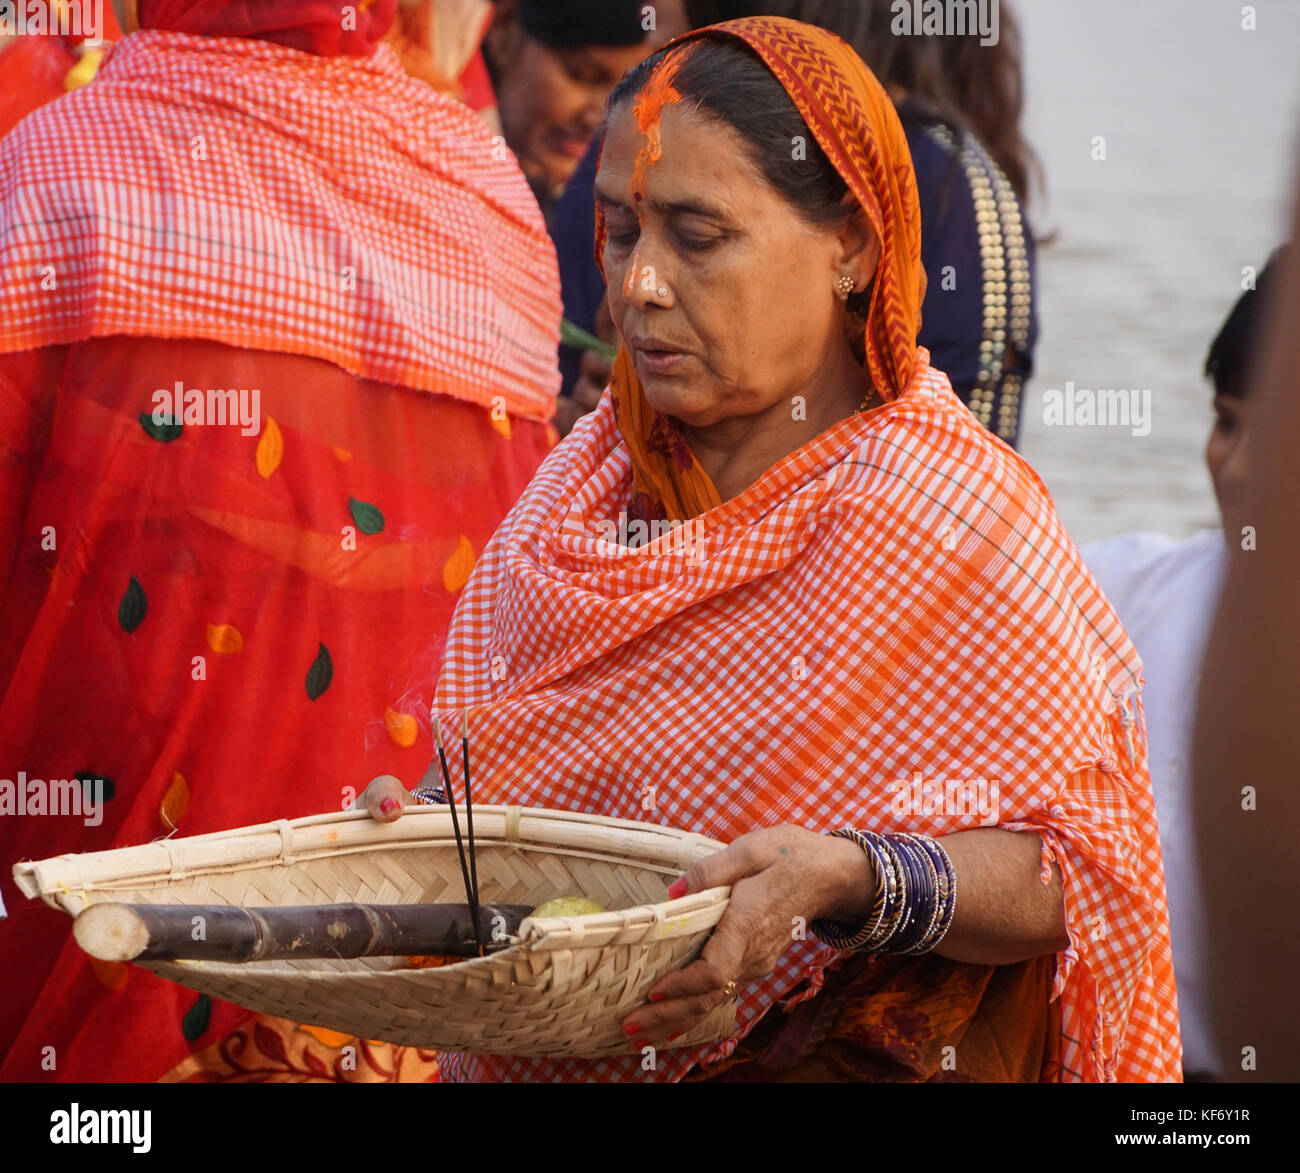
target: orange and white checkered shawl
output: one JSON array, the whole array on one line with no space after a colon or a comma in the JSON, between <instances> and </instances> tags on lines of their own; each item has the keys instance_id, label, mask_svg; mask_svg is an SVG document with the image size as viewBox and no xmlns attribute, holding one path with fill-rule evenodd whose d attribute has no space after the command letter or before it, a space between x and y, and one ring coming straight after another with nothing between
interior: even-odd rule
<instances>
[{"instance_id":1,"label":"orange and white checkered shawl","mask_svg":"<svg viewBox=\"0 0 1300 1173\"><path fill-rule=\"evenodd\" d=\"M316 56L257 39L216 38L147 29L115 45L94 82L33 114L0 142L0 353L115 334L214 340L231 345L322 358L359 377L449 395L541 421L551 418L560 382L555 360L561 311L557 263L539 209L513 157L468 108L405 75L392 49L382 44L369 58Z\"/></svg>"},{"instance_id":2,"label":"orange and white checkered shawl","mask_svg":"<svg viewBox=\"0 0 1300 1173\"><path fill-rule=\"evenodd\" d=\"M633 489L631 461L608 395L551 454L478 562L453 621L434 710L454 727L460 706L469 707L476 798L654 820L727 841L755 828L789 822L822 831L845 826L943 835L981 824L978 813L897 813L902 783L996 782L998 826L1041 835L1044 861L1061 867L1071 945L1059 955L1053 994L1061 999L1063 1077L1074 1080L1177 1080L1181 1055L1163 877L1138 694L1140 659L1056 516L1045 488L1027 464L978 425L920 349L912 382L893 402L835 425L728 502L638 552L609 541L606 523L625 508ZM774 974L741 990L738 1033L719 1047L661 1051L650 1073L630 1045L628 1059L558 1061L464 1056L467 1075L488 1079L678 1079L697 1062L721 1058L779 999L813 997L836 952L811 940L792 943Z\"/></svg>"}]
</instances>

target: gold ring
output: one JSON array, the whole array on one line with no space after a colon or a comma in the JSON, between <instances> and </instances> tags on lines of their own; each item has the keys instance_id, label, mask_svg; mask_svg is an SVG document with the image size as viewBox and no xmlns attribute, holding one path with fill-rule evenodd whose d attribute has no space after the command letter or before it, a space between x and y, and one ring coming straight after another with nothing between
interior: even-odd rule
<instances>
[{"instance_id":1,"label":"gold ring","mask_svg":"<svg viewBox=\"0 0 1300 1173\"><path fill-rule=\"evenodd\" d=\"M730 979L724 988L724 997L729 1000L734 996L737 988L737 981L734 979Z\"/></svg>"}]
</instances>

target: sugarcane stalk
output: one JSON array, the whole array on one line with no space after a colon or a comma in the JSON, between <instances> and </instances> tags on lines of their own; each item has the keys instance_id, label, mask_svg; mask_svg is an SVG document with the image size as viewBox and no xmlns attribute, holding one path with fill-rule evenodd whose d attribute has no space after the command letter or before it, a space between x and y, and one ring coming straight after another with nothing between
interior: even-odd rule
<instances>
[{"instance_id":1,"label":"sugarcane stalk","mask_svg":"<svg viewBox=\"0 0 1300 1173\"><path fill-rule=\"evenodd\" d=\"M424 955L478 956L474 928L468 904L365 905L343 904L290 907L248 907L217 905L172 905L98 903L79 913L72 927L76 941L89 955L109 962L190 960L230 962ZM486 952L505 948L531 910L527 905L485 905L479 907L479 925Z\"/></svg>"}]
</instances>

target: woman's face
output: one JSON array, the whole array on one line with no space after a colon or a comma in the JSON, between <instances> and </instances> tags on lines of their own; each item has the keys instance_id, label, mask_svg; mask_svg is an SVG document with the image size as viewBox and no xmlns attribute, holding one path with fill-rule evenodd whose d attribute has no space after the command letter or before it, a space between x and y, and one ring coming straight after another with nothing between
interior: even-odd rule
<instances>
[{"instance_id":1,"label":"woman's face","mask_svg":"<svg viewBox=\"0 0 1300 1173\"><path fill-rule=\"evenodd\" d=\"M650 405L694 428L705 428L729 418L757 414L815 391L821 377L842 366L847 350L843 303L834 290L841 273L852 272L862 289L874 271L875 252L855 270L847 265L839 229L810 226L770 185L751 161L743 139L731 127L673 105L661 117L662 158L645 169L644 191L633 190L638 156L646 142L627 103L611 117L594 191L606 217L607 242L603 253L611 315L626 344Z\"/></svg>"}]
</instances>

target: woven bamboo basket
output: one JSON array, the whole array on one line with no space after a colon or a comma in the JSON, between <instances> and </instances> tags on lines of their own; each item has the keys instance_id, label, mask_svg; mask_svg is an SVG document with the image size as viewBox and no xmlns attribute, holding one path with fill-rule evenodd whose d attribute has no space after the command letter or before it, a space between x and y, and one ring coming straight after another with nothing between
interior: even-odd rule
<instances>
[{"instance_id":1,"label":"woven bamboo basket","mask_svg":"<svg viewBox=\"0 0 1300 1173\"><path fill-rule=\"evenodd\" d=\"M696 958L727 905L728 887L668 901L665 886L698 859L722 849L717 841L666 827L583 814L510 806L486 806L473 810L480 897L484 902L536 905L560 895L585 895L610 911L582 917L526 918L507 949L434 969L409 968L403 957L226 963L187 961L139 963L168 979L254 1010L370 1039L429 1048L496 1054L584 1057L634 1053L618 1021L646 999L656 980ZM414 807L392 824L381 824L362 811L334 813L97 853L63 856L14 866L20 890L74 916L94 902L284 906L338 903L464 902L465 896L450 814L444 807ZM735 1004L732 1000L672 1045L689 1046L724 1038L734 1030Z\"/></svg>"}]
</instances>

